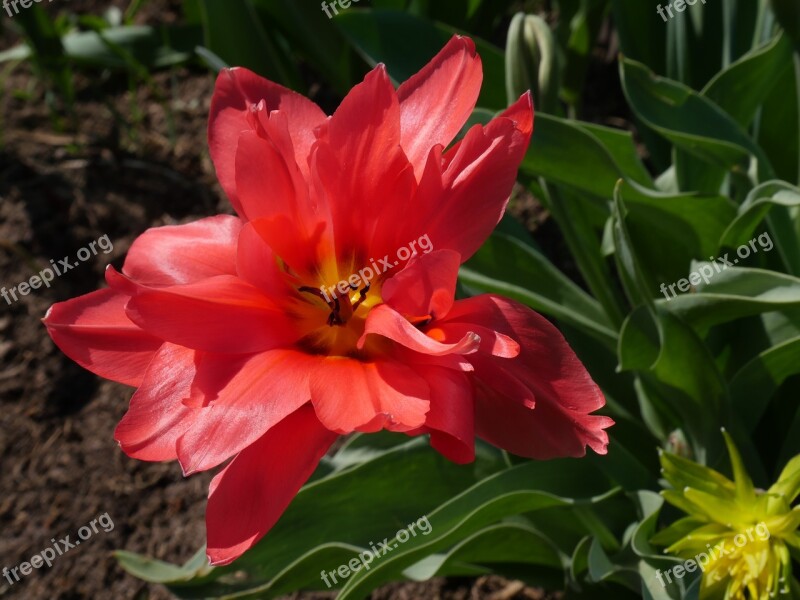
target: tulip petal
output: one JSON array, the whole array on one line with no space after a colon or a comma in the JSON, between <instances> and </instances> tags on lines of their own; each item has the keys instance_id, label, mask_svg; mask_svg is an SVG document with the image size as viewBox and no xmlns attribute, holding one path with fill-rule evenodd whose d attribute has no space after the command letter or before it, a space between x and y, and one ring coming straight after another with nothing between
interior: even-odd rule
<instances>
[{"instance_id":1,"label":"tulip petal","mask_svg":"<svg viewBox=\"0 0 800 600\"><path fill-rule=\"evenodd\" d=\"M198 410L184 406L182 400L189 396L192 382L196 373L195 362L195 351L165 342L153 359L139 388L133 396L128 410L117 426L114 436L124 452L132 458L149 461L173 460L177 458L176 441L191 424Z\"/></svg>"},{"instance_id":2,"label":"tulip petal","mask_svg":"<svg viewBox=\"0 0 800 600\"><path fill-rule=\"evenodd\" d=\"M151 228L146 231L133 242L122 269L125 274L143 285L154 286L164 286L189 283L206 278L225 274L232 275L236 274L236 255L237 241L241 227L240 219L227 215L218 215L182 225Z\"/></svg>"},{"instance_id":3,"label":"tulip petal","mask_svg":"<svg viewBox=\"0 0 800 600\"><path fill-rule=\"evenodd\" d=\"M448 459L458 464L465 464L473 461L475 456L474 440L475 434L475 413L472 383L464 373L445 368L425 366L414 370L423 377L430 387L432 400L430 410L426 417L425 427L430 433L431 446Z\"/></svg>"},{"instance_id":4,"label":"tulip petal","mask_svg":"<svg viewBox=\"0 0 800 600\"><path fill-rule=\"evenodd\" d=\"M254 131L242 133L238 140L235 162L235 176L237 195L247 219L267 218L280 214L293 215L297 212L298 198L293 177L286 162L270 140L262 138Z\"/></svg>"},{"instance_id":5,"label":"tulip petal","mask_svg":"<svg viewBox=\"0 0 800 600\"><path fill-rule=\"evenodd\" d=\"M276 256L270 247L259 234L255 227L253 222L249 222L242 229L239 236L237 252L237 274L241 279L257 288L266 295L275 298L283 297L287 291L288 287L282 270L278 264Z\"/></svg>"},{"instance_id":6,"label":"tulip petal","mask_svg":"<svg viewBox=\"0 0 800 600\"><path fill-rule=\"evenodd\" d=\"M206 515L208 560L213 565L229 564L251 547L270 530L312 473L337 436L321 425L308 403L281 421L258 440L237 455L211 482Z\"/></svg>"},{"instance_id":7,"label":"tulip petal","mask_svg":"<svg viewBox=\"0 0 800 600\"><path fill-rule=\"evenodd\" d=\"M167 340L186 347L211 352L241 354L255 353L287 345L296 339L296 335L285 314L273 306L271 299L252 286L235 277L224 275L185 285L162 288L141 288L129 302L126 311L130 319L148 332L156 332Z\"/></svg>"},{"instance_id":8,"label":"tulip petal","mask_svg":"<svg viewBox=\"0 0 800 600\"><path fill-rule=\"evenodd\" d=\"M609 417L590 414L605 404L602 393L559 331L543 317L519 303L492 295L484 295L456 302L448 318L462 322L471 321L519 340L520 354L517 358L503 359L488 356L484 349L467 357L475 368L474 376L478 382L476 401L476 431L478 436L517 455L539 459L567 456L583 456L587 445L600 455L607 452L608 436L605 429L614 423ZM528 390L527 394L513 393L513 389Z\"/></svg>"},{"instance_id":9,"label":"tulip petal","mask_svg":"<svg viewBox=\"0 0 800 600\"><path fill-rule=\"evenodd\" d=\"M207 405L197 410L198 414L191 427L178 441L178 456L185 475L215 467L256 441L270 429L311 399L308 383L311 361L307 355L291 350L275 350L246 357L234 357L223 355L202 355L195 384L204 394ZM232 370L233 375L225 375Z\"/></svg>"},{"instance_id":10,"label":"tulip petal","mask_svg":"<svg viewBox=\"0 0 800 600\"><path fill-rule=\"evenodd\" d=\"M412 168L400 145L400 111L396 93L383 65L379 65L350 91L332 117L312 159L312 177L318 177L320 189L314 192L316 196L324 196L333 218L337 257L344 260L360 254L356 262L365 266L370 257L378 257L398 249L394 237L400 217L406 210L404 204L413 194L416 184Z\"/></svg>"},{"instance_id":11,"label":"tulip petal","mask_svg":"<svg viewBox=\"0 0 800 600\"><path fill-rule=\"evenodd\" d=\"M437 249L448 248L459 252L464 263L481 246L501 218L516 180L517 171L527 149L532 130L533 112L530 94L526 93L512 106L484 127L477 125L471 128L463 139L445 153L441 175L438 171L442 159L432 152L429 157L424 176L418 188L418 197L412 201L412 210Z\"/></svg>"},{"instance_id":12,"label":"tulip petal","mask_svg":"<svg viewBox=\"0 0 800 600\"><path fill-rule=\"evenodd\" d=\"M43 321L53 342L70 358L86 369L102 377L135 387L140 385L148 364L163 343L162 339L144 331L129 319L125 312L128 297L109 289L102 289L83 296L53 305L48 311Z\"/></svg>"},{"instance_id":13,"label":"tulip petal","mask_svg":"<svg viewBox=\"0 0 800 600\"><path fill-rule=\"evenodd\" d=\"M461 258L456 251L448 250L439 250L426 254L419 255L409 263L407 267L389 279L383 284L381 292L384 302L408 317L429 317L433 319L447 315L453 303Z\"/></svg>"},{"instance_id":14,"label":"tulip petal","mask_svg":"<svg viewBox=\"0 0 800 600\"><path fill-rule=\"evenodd\" d=\"M341 433L350 433L354 431L373 432L384 428L394 431L405 431L422 426L429 408L429 389L426 383L407 366L390 362L364 362L355 359L339 357L321 358L313 370L310 380L312 400L318 418L328 429Z\"/></svg>"},{"instance_id":15,"label":"tulip petal","mask_svg":"<svg viewBox=\"0 0 800 600\"><path fill-rule=\"evenodd\" d=\"M245 216L237 195L235 177L235 153L240 134L254 129L252 111L263 99L267 113L278 109L287 115L290 135L294 146L297 164L304 176L308 174L308 158L311 147L315 140L314 129L325 122L326 116L318 106L300 94L267 80L244 68L221 70L217 79L211 104L208 133L210 153L221 185L238 214Z\"/></svg>"},{"instance_id":16,"label":"tulip petal","mask_svg":"<svg viewBox=\"0 0 800 600\"><path fill-rule=\"evenodd\" d=\"M450 344L444 344L428 336L388 305L380 305L370 311L365 323L364 333L358 342L358 347L363 348L368 334L377 334L392 340L410 349L420 353L435 356L441 356L449 354L468 354L476 351L480 345L480 338L472 332L466 332L462 338Z\"/></svg>"},{"instance_id":17,"label":"tulip petal","mask_svg":"<svg viewBox=\"0 0 800 600\"><path fill-rule=\"evenodd\" d=\"M447 44L427 65L398 87L397 94L400 102L401 116L402 146L419 179L424 169L428 153L433 146L440 144L445 148L454 139L472 113L478 99L482 78L482 67L473 42L469 38L454 36Z\"/></svg>"}]
</instances>

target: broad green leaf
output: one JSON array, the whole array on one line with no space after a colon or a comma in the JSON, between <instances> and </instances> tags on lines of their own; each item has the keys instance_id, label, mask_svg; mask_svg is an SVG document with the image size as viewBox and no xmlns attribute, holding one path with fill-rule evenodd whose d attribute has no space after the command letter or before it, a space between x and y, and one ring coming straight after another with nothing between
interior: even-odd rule
<instances>
[{"instance_id":1,"label":"broad green leaf","mask_svg":"<svg viewBox=\"0 0 800 600\"><path fill-rule=\"evenodd\" d=\"M537 114L531 145L520 168L524 172L531 175L545 178L548 182L562 184L590 193L599 198L611 198L618 179L628 176L615 160L612 154L594 134L591 128L568 120L544 114ZM641 177L641 171L635 167L630 176L632 182ZM626 159L625 165L630 166L630 160Z\"/></svg>"},{"instance_id":2,"label":"broad green leaf","mask_svg":"<svg viewBox=\"0 0 800 600\"><path fill-rule=\"evenodd\" d=\"M597 205L571 188L560 186L550 186L541 181L542 194L541 198L545 206L553 215L564 237L568 247L589 289L602 306L615 328L620 326L624 317L624 299L615 285L609 265L601 250L602 242L599 233L599 227L592 222L592 209ZM604 211L601 215L604 223L606 216Z\"/></svg>"},{"instance_id":3,"label":"broad green leaf","mask_svg":"<svg viewBox=\"0 0 800 600\"><path fill-rule=\"evenodd\" d=\"M204 37L203 46L212 51L229 65L247 67L260 75L294 89L302 89L303 85L298 67L292 59L284 54L266 28L267 23L259 19L252 0L242 0L235 2L221 3L214 0L200 0Z\"/></svg>"},{"instance_id":4,"label":"broad green leaf","mask_svg":"<svg viewBox=\"0 0 800 600\"><path fill-rule=\"evenodd\" d=\"M736 218L725 231L720 242L720 246L733 248L748 243L751 239L756 229L773 207L780 206L789 208L800 206L800 189L783 181L768 181L754 188L740 207Z\"/></svg>"},{"instance_id":5,"label":"broad green leaf","mask_svg":"<svg viewBox=\"0 0 800 600\"><path fill-rule=\"evenodd\" d=\"M698 275L695 279L697 293L690 293L674 296L665 292L668 299L659 300L660 306L681 317L681 319L703 332L714 325L765 312L786 310L792 308L800 308L800 279L792 276L767 270L739 267L724 268L719 262L715 263L694 263L692 273ZM731 258L731 262L739 260Z\"/></svg>"},{"instance_id":6,"label":"broad green leaf","mask_svg":"<svg viewBox=\"0 0 800 600\"><path fill-rule=\"evenodd\" d=\"M128 53L139 63L147 67L156 69L184 63L192 58L195 47L202 43L202 33L198 27L158 27L131 25L130 26L108 27L102 30L102 35L95 31L71 32L61 39L66 57L79 65L96 68L126 69L130 64L109 46L116 46ZM29 58L32 52L28 46L21 45L0 54L0 62Z\"/></svg>"},{"instance_id":7,"label":"broad green leaf","mask_svg":"<svg viewBox=\"0 0 800 600\"><path fill-rule=\"evenodd\" d=\"M648 314L641 308L630 315L623 328L620 339L620 369L650 371L663 382L687 393L698 405L711 409L718 405L724 394L724 383L708 349L689 326L675 316L664 312L658 312L656 320L643 318Z\"/></svg>"},{"instance_id":8,"label":"broad green leaf","mask_svg":"<svg viewBox=\"0 0 800 600\"><path fill-rule=\"evenodd\" d=\"M190 27L182 28L155 28L147 26L125 26L117 28L112 27L102 30L102 36L95 32L82 32L69 34L62 39L67 56L78 63L93 67L127 68L129 63L111 50L105 40L129 53L139 63L150 68L162 68L187 62L192 56L194 48L202 40L201 33L197 28Z\"/></svg>"},{"instance_id":9,"label":"broad green leaf","mask_svg":"<svg viewBox=\"0 0 800 600\"><path fill-rule=\"evenodd\" d=\"M649 384L665 386L658 394L667 398L680 414L697 456L704 457L707 452L715 457L722 449L718 433L719 424L723 418L721 408L727 399L727 388L720 372L708 348L690 326L673 314L659 310L652 312L641 305L628 318L622 328L619 345L619 368L624 371L632 370L653 379Z\"/></svg>"},{"instance_id":10,"label":"broad green leaf","mask_svg":"<svg viewBox=\"0 0 800 600\"><path fill-rule=\"evenodd\" d=\"M680 414L676 410L673 402L663 394L661 389L652 383L649 378L639 376L635 378L634 384L640 409L641 418L653 435L657 437L660 441L665 442L673 431L678 428L681 422Z\"/></svg>"},{"instance_id":11,"label":"broad green leaf","mask_svg":"<svg viewBox=\"0 0 800 600\"><path fill-rule=\"evenodd\" d=\"M399 576L404 570L430 554L440 552L457 542L491 524L513 515L559 506L576 506L597 502L614 495L615 491L608 492L608 481L594 469L580 460L563 459L543 462L526 462L483 480L430 513L429 518L432 530L429 536L413 538L374 563L369 571L362 570L352 576L341 592L339 600L362 598L372 589Z\"/></svg>"},{"instance_id":12,"label":"broad green leaf","mask_svg":"<svg viewBox=\"0 0 800 600\"><path fill-rule=\"evenodd\" d=\"M173 592L188 596L212 596L257 590L292 589L279 586L281 577L299 587L320 586L320 565L323 555L332 562L331 569L349 560L359 551L369 549L369 542L377 542L423 517L438 506L474 484L477 480L505 468L499 452L483 444L478 444L476 462L470 465L454 465L430 449L425 439L417 438L392 446L392 438L403 440L406 436L385 434L377 436L361 436L348 443L338 464L333 465L336 470L305 485L278 522L260 542L231 565L186 573L179 579L148 579L167 584ZM425 491L418 494L397 494L397 481L406 481L408 486ZM325 514L319 512L320 498L324 498ZM161 569L157 574L163 576L178 575Z\"/></svg>"},{"instance_id":13,"label":"broad green leaf","mask_svg":"<svg viewBox=\"0 0 800 600\"><path fill-rule=\"evenodd\" d=\"M779 178L788 182L800 185L800 53L796 52L791 60L787 61L776 85L765 101L757 121L758 127L757 141L767 154Z\"/></svg>"},{"instance_id":14,"label":"broad green leaf","mask_svg":"<svg viewBox=\"0 0 800 600\"><path fill-rule=\"evenodd\" d=\"M460 280L471 289L502 294L524 303L538 311L568 323L608 343L616 341L616 332L598 303L565 276L536 249L504 233L495 232L476 254L461 268Z\"/></svg>"},{"instance_id":15,"label":"broad green leaf","mask_svg":"<svg viewBox=\"0 0 800 600\"><path fill-rule=\"evenodd\" d=\"M651 291L656 283L648 278L649 274L644 271L637 256L626 224L627 210L621 192L623 184L621 180L615 188L613 211L613 235L617 268L628 298L633 307L643 305L652 311L653 305Z\"/></svg>"},{"instance_id":16,"label":"broad green leaf","mask_svg":"<svg viewBox=\"0 0 800 600\"><path fill-rule=\"evenodd\" d=\"M740 416L741 423L750 431L754 430L765 411L773 395L787 378L800 372L800 337L787 341L762 352L734 375L729 384L732 410Z\"/></svg>"},{"instance_id":17,"label":"broad green leaf","mask_svg":"<svg viewBox=\"0 0 800 600\"><path fill-rule=\"evenodd\" d=\"M489 526L466 538L447 552L435 555L417 563L404 571L405 576L414 580L423 581L447 572L449 566L457 563L484 566L484 570L490 572L489 566L498 563L511 563L546 566L557 569L561 573L563 566L563 560L557 548L553 546L549 539L531 527L520 523L502 523Z\"/></svg>"},{"instance_id":18,"label":"broad green leaf","mask_svg":"<svg viewBox=\"0 0 800 600\"><path fill-rule=\"evenodd\" d=\"M678 558L666 556L658 549L654 548L650 541L657 529L659 514L664 502L663 498L654 492L644 490L637 493L634 497L635 501L639 508L641 520L635 525L631 539L631 549L639 559L637 567L641 578L643 597L655 600L686 600L683 593L684 587L682 580L674 579L668 582L662 573L681 562ZM661 579L658 578L661 571Z\"/></svg>"},{"instance_id":19,"label":"broad green leaf","mask_svg":"<svg viewBox=\"0 0 800 600\"><path fill-rule=\"evenodd\" d=\"M570 575L572 580L576 581L580 581L582 574L588 571L588 561L589 551L594 538L590 536L585 536L575 548L571 558L570 569Z\"/></svg>"},{"instance_id":20,"label":"broad green leaf","mask_svg":"<svg viewBox=\"0 0 800 600\"><path fill-rule=\"evenodd\" d=\"M787 64L791 62L791 45L785 36L777 36L767 44L752 51L716 75L700 93L711 100L730 115L742 127L749 126L759 106L761 106L778 81Z\"/></svg>"},{"instance_id":21,"label":"broad green leaf","mask_svg":"<svg viewBox=\"0 0 800 600\"><path fill-rule=\"evenodd\" d=\"M719 248L718 241L736 214L736 207L725 197L714 195L680 194L665 198L650 194L636 194L629 185L622 189L627 209L627 226L632 244L636 247L639 260L646 266L651 279L658 283L675 281L685 274L693 260L709 258L718 254ZM659 287L650 288L650 293L655 296L660 295Z\"/></svg>"},{"instance_id":22,"label":"broad green leaf","mask_svg":"<svg viewBox=\"0 0 800 600\"><path fill-rule=\"evenodd\" d=\"M16 16L16 20L25 32L27 45L32 52L31 57L39 74L44 76L51 80L69 107L74 99L74 89L71 70L66 59L67 54L55 23L39 5L29 6Z\"/></svg>"},{"instance_id":23,"label":"broad green leaf","mask_svg":"<svg viewBox=\"0 0 800 600\"><path fill-rule=\"evenodd\" d=\"M145 581L161 583L179 581L192 576L201 576L211 571L212 567L208 566L204 548L195 558L199 557L202 562L192 561L181 567L159 560L126 551L117 551L113 554L123 569L132 575Z\"/></svg>"},{"instance_id":24,"label":"broad green leaf","mask_svg":"<svg viewBox=\"0 0 800 600\"><path fill-rule=\"evenodd\" d=\"M666 60L667 30L658 14L654 5L636 0L612 0L614 21L618 31L622 52L628 57L646 64L657 73L666 73ZM642 24L653 22L654 26L646 27Z\"/></svg>"},{"instance_id":25,"label":"broad green leaf","mask_svg":"<svg viewBox=\"0 0 800 600\"><path fill-rule=\"evenodd\" d=\"M623 177L627 181L624 191L632 240L642 254L654 277L663 281L672 281L687 269L691 260L709 257L718 251L717 241L736 214L735 205L728 199L719 195L677 194L652 191L637 183L644 176L635 165L630 147L618 136L596 128L546 115L538 115L531 146L521 167L523 174L544 178L548 183L557 184L562 196L567 189L582 192L581 198L564 198L571 203L582 202L582 206L574 208L585 213L585 198L593 199L607 211L602 199L611 199L618 180ZM571 227L567 215L555 215L561 227ZM603 143L597 133L608 140L616 138L617 144ZM671 247L671 252L664 252L663 247ZM657 286L649 294L657 294ZM629 165L624 170L619 164Z\"/></svg>"},{"instance_id":26,"label":"broad green leaf","mask_svg":"<svg viewBox=\"0 0 800 600\"><path fill-rule=\"evenodd\" d=\"M609 153L619 169L621 175L625 176L629 181L635 182L649 189L653 189L653 180L639 157L631 132L582 121L573 121L572 123L595 137L602 145L605 150Z\"/></svg>"},{"instance_id":27,"label":"broad green leaf","mask_svg":"<svg viewBox=\"0 0 800 600\"><path fill-rule=\"evenodd\" d=\"M311 63L321 75L335 87L340 96L345 96L352 84L350 53L347 42L322 9L319 3L293 0L253 0L253 4L264 22L270 22L280 26L281 32L286 38L295 55L300 55Z\"/></svg>"},{"instance_id":28,"label":"broad green leaf","mask_svg":"<svg viewBox=\"0 0 800 600\"><path fill-rule=\"evenodd\" d=\"M624 57L620 62L621 77L625 94L637 116L676 146L699 159L726 169L746 163L751 155L757 159L759 167L759 179L763 181L773 177L773 170L762 150L733 119L712 102L681 83L654 75L645 65Z\"/></svg>"},{"instance_id":29,"label":"broad green leaf","mask_svg":"<svg viewBox=\"0 0 800 600\"><path fill-rule=\"evenodd\" d=\"M365 9L344 12L332 20L370 65L384 63L394 83L403 82L414 74L436 55L454 34L462 33L447 25L431 22L400 11ZM484 79L478 103L482 107L498 110L506 107L503 51L485 41L472 37L483 64Z\"/></svg>"}]
</instances>

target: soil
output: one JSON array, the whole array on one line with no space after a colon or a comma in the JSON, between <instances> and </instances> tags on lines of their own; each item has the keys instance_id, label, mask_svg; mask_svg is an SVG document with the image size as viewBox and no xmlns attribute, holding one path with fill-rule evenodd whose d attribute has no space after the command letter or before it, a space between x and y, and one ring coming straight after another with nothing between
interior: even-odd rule
<instances>
[{"instance_id":1,"label":"soil","mask_svg":"<svg viewBox=\"0 0 800 600\"><path fill-rule=\"evenodd\" d=\"M89 598L170 599L164 588L147 584L123 572L110 552L121 548L173 562L186 561L204 541L204 512L210 473L183 478L177 463L146 463L127 458L112 439L115 426L125 411L133 389L97 378L74 364L54 347L40 321L50 305L103 287L103 271L108 262L119 268L132 241L149 227L185 222L231 210L214 176L206 147L206 122L214 79L206 72L181 68L154 74L152 84L130 87L125 79L76 76L75 121L55 119L45 100L44 88L26 63L4 73L0 135L0 285L11 289L49 265L107 235L114 247L108 254L98 253L52 282L10 304L0 298L0 567L12 568L69 534L74 543L79 529L100 517L98 531L46 567L36 570L12 585L0 577L0 597L67 600ZM554 597L496 576L472 580L437 579L423 583L396 583L375 591L373 599L542 599ZM155 0L146 4L136 20L146 24L179 19L179 1ZM98 14L112 4L124 10L128 3L70 0L69 12ZM18 40L4 21L0 35L0 48L7 49ZM297 599L331 598L333 594L301 594L290 596Z\"/></svg>"}]
</instances>

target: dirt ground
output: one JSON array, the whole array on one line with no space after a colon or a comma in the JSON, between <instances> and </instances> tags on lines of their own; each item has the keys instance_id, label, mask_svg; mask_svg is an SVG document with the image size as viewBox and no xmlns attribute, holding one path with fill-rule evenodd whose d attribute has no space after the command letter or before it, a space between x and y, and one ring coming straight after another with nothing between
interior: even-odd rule
<instances>
[{"instance_id":1,"label":"dirt ground","mask_svg":"<svg viewBox=\"0 0 800 600\"><path fill-rule=\"evenodd\" d=\"M12 568L68 534L75 542L78 529L104 514L114 529L99 531L55 560L51 568L37 569L14 585L0 577L0 596L37 599L130 598L157 600L171 597L163 588L146 584L125 573L109 553L120 548L179 563L189 558L204 541L204 510L210 473L183 478L178 463L156 464L126 458L113 440L114 427L125 411L132 389L100 379L76 366L53 346L40 321L51 304L103 287L103 271L108 262L119 268L132 240L149 227L183 222L231 210L214 177L206 146L206 123L214 78L209 73L182 68L156 74L153 86L139 86L131 93L125 80L100 81L84 75L77 80L76 128L54 122L30 68L23 64L4 76L0 118L0 285L10 288L29 278L53 261L76 256L78 250L106 235L114 247L108 254L98 253L54 281L11 304L0 298L0 567ZM435 580L421 584L393 584L375 592L373 599L542 599L551 596L492 576L476 580ZM144 23L177 18L177 2L159 0L148 3L138 18ZM70 1L70 12L92 11L115 4L124 9L127 2ZM0 50L17 42L3 22ZM301 594L292 598L332 598L332 594Z\"/></svg>"}]
</instances>

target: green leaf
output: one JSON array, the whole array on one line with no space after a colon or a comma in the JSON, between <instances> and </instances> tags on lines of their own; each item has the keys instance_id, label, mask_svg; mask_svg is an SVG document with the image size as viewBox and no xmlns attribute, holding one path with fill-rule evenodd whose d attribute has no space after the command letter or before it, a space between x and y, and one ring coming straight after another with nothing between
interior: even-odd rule
<instances>
[{"instance_id":1,"label":"green leaf","mask_svg":"<svg viewBox=\"0 0 800 600\"><path fill-rule=\"evenodd\" d=\"M783 181L768 181L754 188L748 195L745 201L739 208L737 217L728 227L721 238L720 246L732 248L748 243L752 238L754 232L773 207L780 206L789 208L800 206L800 189Z\"/></svg>"},{"instance_id":2,"label":"green leaf","mask_svg":"<svg viewBox=\"0 0 800 600\"><path fill-rule=\"evenodd\" d=\"M294 0L253 0L254 6L264 22L277 24L292 50L293 55L300 55L311 63L320 75L330 82L341 96L346 95L352 84L352 76L351 53L347 42L322 9L319 3L311 2L298 2Z\"/></svg>"},{"instance_id":3,"label":"green leaf","mask_svg":"<svg viewBox=\"0 0 800 600\"><path fill-rule=\"evenodd\" d=\"M514 563L522 565L537 565L555 568L560 573L563 568L563 558L548 538L530 526L518 523L500 523L485 528L461 541L446 553L436 554L413 565L404 571L404 576L417 581L423 581L455 570L451 567L457 563L483 566L483 572L491 572L490 566L499 563Z\"/></svg>"},{"instance_id":4,"label":"green leaf","mask_svg":"<svg viewBox=\"0 0 800 600\"><path fill-rule=\"evenodd\" d=\"M714 325L765 312L778 311L800 307L800 279L780 273L766 270L738 267L723 268L716 262L717 270L709 263L694 263L693 274L698 274L696 287L697 293L689 293L659 301L660 306L679 316L685 321L703 332Z\"/></svg>"},{"instance_id":5,"label":"green leaf","mask_svg":"<svg viewBox=\"0 0 800 600\"><path fill-rule=\"evenodd\" d=\"M772 168L763 151L731 117L709 100L682 84L665 78L655 76L645 65L624 57L620 62L621 77L625 94L634 111L639 118L675 145L695 157L724 169L730 169L748 161L751 155L757 159L759 167L759 181L774 177Z\"/></svg>"},{"instance_id":6,"label":"green leaf","mask_svg":"<svg viewBox=\"0 0 800 600\"><path fill-rule=\"evenodd\" d=\"M304 85L297 64L282 52L275 40L275 36L269 34L265 23L259 17L252 0L243 0L231 3L223 3L212 0L200 0L204 37L204 46L213 52L229 65L246 67L260 75L295 89L302 89Z\"/></svg>"},{"instance_id":7,"label":"green leaf","mask_svg":"<svg viewBox=\"0 0 800 600\"><path fill-rule=\"evenodd\" d=\"M348 561L377 540L381 540L420 518L472 485L480 478L506 468L499 451L483 443L477 444L475 464L455 465L431 450L423 437L408 440L401 434L374 434L369 436L358 436L341 449L333 463L321 466L328 475L316 478L302 488L281 518L266 536L232 565L210 569L198 568L194 571L165 569L162 565L148 580L153 581L154 574L175 593L190 596L216 596L238 592L252 593L258 597L271 596L302 587L320 587L320 563L333 568ZM397 481L405 481L423 494L397 494ZM325 499L324 515L319 512L320 497Z\"/></svg>"},{"instance_id":8,"label":"green leaf","mask_svg":"<svg viewBox=\"0 0 800 600\"><path fill-rule=\"evenodd\" d=\"M39 72L50 78L68 106L72 104L74 97L74 88L72 80L72 73L66 60L66 52L54 22L40 6L30 6L17 15L17 21L22 27L26 35L26 41L32 52L31 56Z\"/></svg>"},{"instance_id":9,"label":"green leaf","mask_svg":"<svg viewBox=\"0 0 800 600\"><path fill-rule=\"evenodd\" d=\"M648 598L654 600L686 600L683 592L684 581L676 578L667 581L664 577L663 573L681 562L678 558L666 556L651 545L651 541L658 527L658 518L664 502L662 497L652 491L639 491L634 498L641 514L641 521L635 525L631 539L631 549L639 559L637 569L641 578L643 598ZM660 580L658 573L662 571ZM660 581L665 581L663 586Z\"/></svg>"},{"instance_id":10,"label":"green leaf","mask_svg":"<svg viewBox=\"0 0 800 600\"><path fill-rule=\"evenodd\" d=\"M617 180L623 177L630 177L631 182L642 178L641 170L634 166L629 176L615 160L612 154L595 134L596 130L584 124L544 114L537 113L535 126L531 144L520 169L527 174L545 178L548 182L561 184L587 192L599 198L611 199ZM614 153L629 153L618 145ZM631 168L631 161L627 156L624 163L627 168Z\"/></svg>"},{"instance_id":11,"label":"green leaf","mask_svg":"<svg viewBox=\"0 0 800 600\"><path fill-rule=\"evenodd\" d=\"M535 248L507 234L495 232L472 258L460 270L460 281L473 290L501 294L519 301L538 311L568 323L607 343L616 343L616 332L598 303L564 275Z\"/></svg>"},{"instance_id":12,"label":"green leaf","mask_svg":"<svg viewBox=\"0 0 800 600\"><path fill-rule=\"evenodd\" d=\"M619 351L620 371L632 370L655 379L655 383L666 386L660 394L667 397L681 416L687 431L690 435L695 454L702 457L710 447L716 454L720 449L718 427L723 418L721 408L727 400L727 388L720 372L708 348L690 326L674 315L660 310L653 312L641 305L627 319L620 334Z\"/></svg>"},{"instance_id":13,"label":"green leaf","mask_svg":"<svg viewBox=\"0 0 800 600\"><path fill-rule=\"evenodd\" d=\"M734 376L729 383L732 411L739 415L741 423L751 432L755 429L766 409L772 396L787 378L800 372L800 337L796 337L762 352L743 367Z\"/></svg>"},{"instance_id":14,"label":"green leaf","mask_svg":"<svg viewBox=\"0 0 800 600\"><path fill-rule=\"evenodd\" d=\"M716 256L719 250L719 239L736 214L736 208L728 199L717 195L705 195L683 194L666 197L660 197L654 194L637 194L629 185L622 188L627 208L626 222L631 242L636 249L641 263L647 266L649 278L653 283L672 282L684 276L694 259ZM648 292L656 297L660 292L659 286L649 288Z\"/></svg>"},{"instance_id":15,"label":"green leaf","mask_svg":"<svg viewBox=\"0 0 800 600\"><path fill-rule=\"evenodd\" d=\"M176 582L195 576L202 576L211 571L212 567L208 566L204 547L196 556L185 565L181 567L152 558L121 550L115 551L114 555L123 569L137 578L150 582ZM198 556L201 562L196 561Z\"/></svg>"},{"instance_id":16,"label":"green leaf","mask_svg":"<svg viewBox=\"0 0 800 600\"><path fill-rule=\"evenodd\" d=\"M440 551L491 524L513 515L559 506L565 507L597 502L616 494L614 490L608 492L608 481L582 460L562 459L544 462L526 462L484 480L444 504L428 515L432 530L429 536L412 538L375 562L370 570L355 573L342 590L338 600L362 598L372 589L399 576L403 571L426 556Z\"/></svg>"},{"instance_id":17,"label":"green leaf","mask_svg":"<svg viewBox=\"0 0 800 600\"><path fill-rule=\"evenodd\" d=\"M787 61L776 85L765 101L758 120L758 143L765 150L775 169L777 177L783 180L800 185L800 55L797 51L791 60Z\"/></svg>"},{"instance_id":18,"label":"green leaf","mask_svg":"<svg viewBox=\"0 0 800 600\"><path fill-rule=\"evenodd\" d=\"M399 83L411 77L436 55L453 35L462 33L447 25L431 22L402 11L365 9L347 11L334 18L334 22L368 63L373 66L384 62L393 81ZM483 64L484 79L478 103L482 107L497 110L506 108L504 55L501 50L481 39L472 37Z\"/></svg>"},{"instance_id":19,"label":"green leaf","mask_svg":"<svg viewBox=\"0 0 800 600\"><path fill-rule=\"evenodd\" d=\"M602 306L615 328L620 326L624 317L624 300L614 283L608 263L602 251L602 244L597 227L592 223L592 210L596 205L570 188L558 186L549 186L543 181L541 185L543 203L556 220L572 255L589 289Z\"/></svg>"},{"instance_id":20,"label":"green leaf","mask_svg":"<svg viewBox=\"0 0 800 600\"><path fill-rule=\"evenodd\" d=\"M791 62L791 45L785 36L777 36L767 44L755 49L716 75L700 93L711 100L730 115L742 127L748 127L753 119L759 106L761 106L780 78L786 66L787 62Z\"/></svg>"},{"instance_id":21,"label":"green leaf","mask_svg":"<svg viewBox=\"0 0 800 600\"><path fill-rule=\"evenodd\" d=\"M596 138L610 155L619 169L620 175L624 176L630 181L635 182L649 189L653 189L653 180L641 161L636 148L633 137L631 132L582 121L572 121L571 123L582 129Z\"/></svg>"},{"instance_id":22,"label":"green leaf","mask_svg":"<svg viewBox=\"0 0 800 600\"><path fill-rule=\"evenodd\" d=\"M613 235L617 268L628 298L633 306L643 305L652 311L654 306L650 289L654 289L654 282L649 279L647 274L642 268L633 245L626 225L627 211L621 192L623 183L621 180L616 187L614 195L613 216Z\"/></svg>"},{"instance_id":23,"label":"green leaf","mask_svg":"<svg viewBox=\"0 0 800 600\"><path fill-rule=\"evenodd\" d=\"M539 114L530 148L520 168L523 174L544 178L548 183L557 184L562 196L566 190L579 190L582 194L565 198L567 204L584 203L573 209L586 213L586 199L592 199L608 214L604 199L611 199L618 180L623 177L627 184L624 189L631 238L652 273L652 278L661 281L673 281L686 271L693 259L709 257L718 251L717 241L736 214L736 208L730 200L720 195L662 193L648 189L640 183L645 179L626 134L615 135L606 129ZM570 228L573 222L564 215L555 215L561 227ZM674 239L681 239L682 244L674 245ZM670 252L662 251L667 246L672 247ZM649 293L658 294L655 286Z\"/></svg>"}]
</instances>

